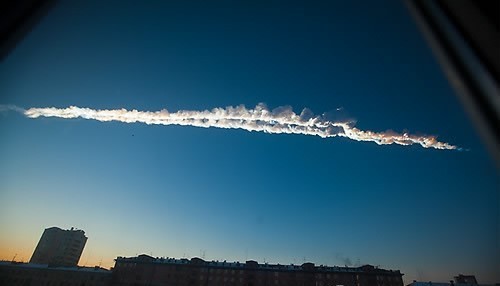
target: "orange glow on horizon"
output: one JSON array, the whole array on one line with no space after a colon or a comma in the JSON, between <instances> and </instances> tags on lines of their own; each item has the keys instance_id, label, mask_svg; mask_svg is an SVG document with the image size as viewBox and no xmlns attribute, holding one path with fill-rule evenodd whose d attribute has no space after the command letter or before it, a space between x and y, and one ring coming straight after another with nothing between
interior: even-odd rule
<instances>
[{"instance_id":1,"label":"orange glow on horizon","mask_svg":"<svg viewBox=\"0 0 500 286\"><path fill-rule=\"evenodd\" d=\"M14 249L1 244L0 249L0 260L7 261L28 262L30 260L32 253L33 250L29 250L25 248L20 248Z\"/></svg>"},{"instance_id":2,"label":"orange glow on horizon","mask_svg":"<svg viewBox=\"0 0 500 286\"><path fill-rule=\"evenodd\" d=\"M28 263L31 257L33 250L29 250L24 248L20 249L13 249L12 247L8 247L4 245L0 245L0 261L11 261ZM115 257L111 258L91 258L87 259L86 254L85 256L85 249L80 259L78 266L82 266L91 267L98 266L109 269L114 266L114 261Z\"/></svg>"}]
</instances>

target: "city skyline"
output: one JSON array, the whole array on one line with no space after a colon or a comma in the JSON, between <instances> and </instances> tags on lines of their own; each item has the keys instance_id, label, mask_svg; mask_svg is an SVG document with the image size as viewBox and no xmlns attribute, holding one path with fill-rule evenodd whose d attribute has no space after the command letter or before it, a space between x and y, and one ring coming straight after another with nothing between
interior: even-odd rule
<instances>
[{"instance_id":1,"label":"city skyline","mask_svg":"<svg viewBox=\"0 0 500 286\"><path fill-rule=\"evenodd\" d=\"M483 283L498 283L500 247L498 243L499 197L498 171L403 2L377 3L328 1L255 2L151 1L140 5L132 1L72 1L58 3L0 64L0 260L28 260L43 229L53 226L84 229L89 238L79 263L110 267L117 256L202 257L206 259L298 264L307 259L319 265L376 264L385 269L400 269L406 281L443 280L458 273L472 273ZM343 133L334 128L320 134L351 135L323 138L301 134L247 132L255 121L241 129L165 126L72 118L28 116L26 110L47 112L51 107L59 113L71 106L96 110L159 112L168 108L169 115L180 111L210 112L215 108L246 106L247 112L265 103L270 113L325 116L318 122L350 122ZM375 143L406 142L405 133L418 143L411 145L379 145ZM421 147L430 145L463 148L464 152ZM276 118L269 119L265 128L276 128Z\"/></svg>"}]
</instances>

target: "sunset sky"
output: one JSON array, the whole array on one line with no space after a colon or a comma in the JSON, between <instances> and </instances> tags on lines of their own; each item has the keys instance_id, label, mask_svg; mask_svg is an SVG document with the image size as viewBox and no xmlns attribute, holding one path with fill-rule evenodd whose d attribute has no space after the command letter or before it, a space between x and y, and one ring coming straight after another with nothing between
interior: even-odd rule
<instances>
[{"instance_id":1,"label":"sunset sky","mask_svg":"<svg viewBox=\"0 0 500 286\"><path fill-rule=\"evenodd\" d=\"M271 134L234 129L170 126L47 117L32 118L4 107L0 112L0 259L28 261L45 227L82 228L89 238L79 264L111 267L116 256L150 255L236 261L254 260L280 264L311 262L330 265L367 264L403 271L405 281L449 281L455 274L475 274L480 283L500 282L500 268L498 171L403 2L390 0L381 5L375 1L232 1L80 1L60 1L0 65L0 105L14 105L23 109L73 106L96 109L135 109L143 111L210 110L217 107L245 105L248 110L263 102L271 109L290 105L298 115L305 107L332 120L355 122L356 128L378 132L434 135L440 141L458 146L467 151L441 150L419 146L383 145L340 137L326 138L296 134Z\"/></svg>"}]
</instances>

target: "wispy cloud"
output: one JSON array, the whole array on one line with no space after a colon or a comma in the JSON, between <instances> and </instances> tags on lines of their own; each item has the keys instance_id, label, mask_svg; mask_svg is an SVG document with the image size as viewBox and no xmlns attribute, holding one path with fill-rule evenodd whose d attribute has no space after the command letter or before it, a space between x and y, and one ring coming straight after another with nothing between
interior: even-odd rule
<instances>
[{"instance_id":1,"label":"wispy cloud","mask_svg":"<svg viewBox=\"0 0 500 286\"><path fill-rule=\"evenodd\" d=\"M3 106L3 108L18 111L30 118L47 117L55 117L68 119L75 118L81 118L105 122L110 121L115 121L127 123L139 123L163 125L177 125L210 128L242 129L249 131L263 132L273 134L291 134L312 135L324 138L341 136L357 141L375 142L380 145L397 144L406 146L416 144L420 145L425 148L460 150L457 146L437 140L436 136L413 135L408 133L397 133L392 131L376 132L355 128L353 120L329 120L327 115L314 115L309 109L305 109L299 114L295 113L289 106L275 108L271 111L265 104L259 104L253 109L248 109L242 105L234 107L218 108L200 111L182 110L175 112L170 112L165 109L158 111L144 111L120 109L108 110L100 110L71 106L67 108L55 108L57 107L23 109L15 106Z\"/></svg>"}]
</instances>

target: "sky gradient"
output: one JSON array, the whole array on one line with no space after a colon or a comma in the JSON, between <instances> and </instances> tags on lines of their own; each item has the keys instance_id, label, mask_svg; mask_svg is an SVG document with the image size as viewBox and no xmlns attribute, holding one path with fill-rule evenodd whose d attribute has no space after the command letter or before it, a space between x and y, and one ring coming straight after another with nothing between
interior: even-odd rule
<instances>
[{"instance_id":1,"label":"sky gradient","mask_svg":"<svg viewBox=\"0 0 500 286\"><path fill-rule=\"evenodd\" d=\"M12 111L0 112L0 259L28 260L45 227L82 228L89 238L79 264L112 266L114 257L147 253L155 256L194 257L232 261L250 259L282 264L309 261L319 264L344 265L348 260L403 271L405 280L448 281L456 274L475 274L481 284L500 281L498 172L406 8L400 1L388 1L384 6L364 1L286 2L253 1L245 3L189 1L148 1L147 5L129 0L115 6L112 1L69 1L59 3L0 65L0 104L12 104L23 108L80 106L97 109L180 110L200 110L243 104L250 108L263 101L270 109L288 104L297 113L307 107L317 114L327 112L332 118L356 120L357 129L431 135L470 151L425 149L418 146L380 145L340 138L249 132L241 130L101 122L82 119L29 118Z\"/></svg>"}]
</instances>

